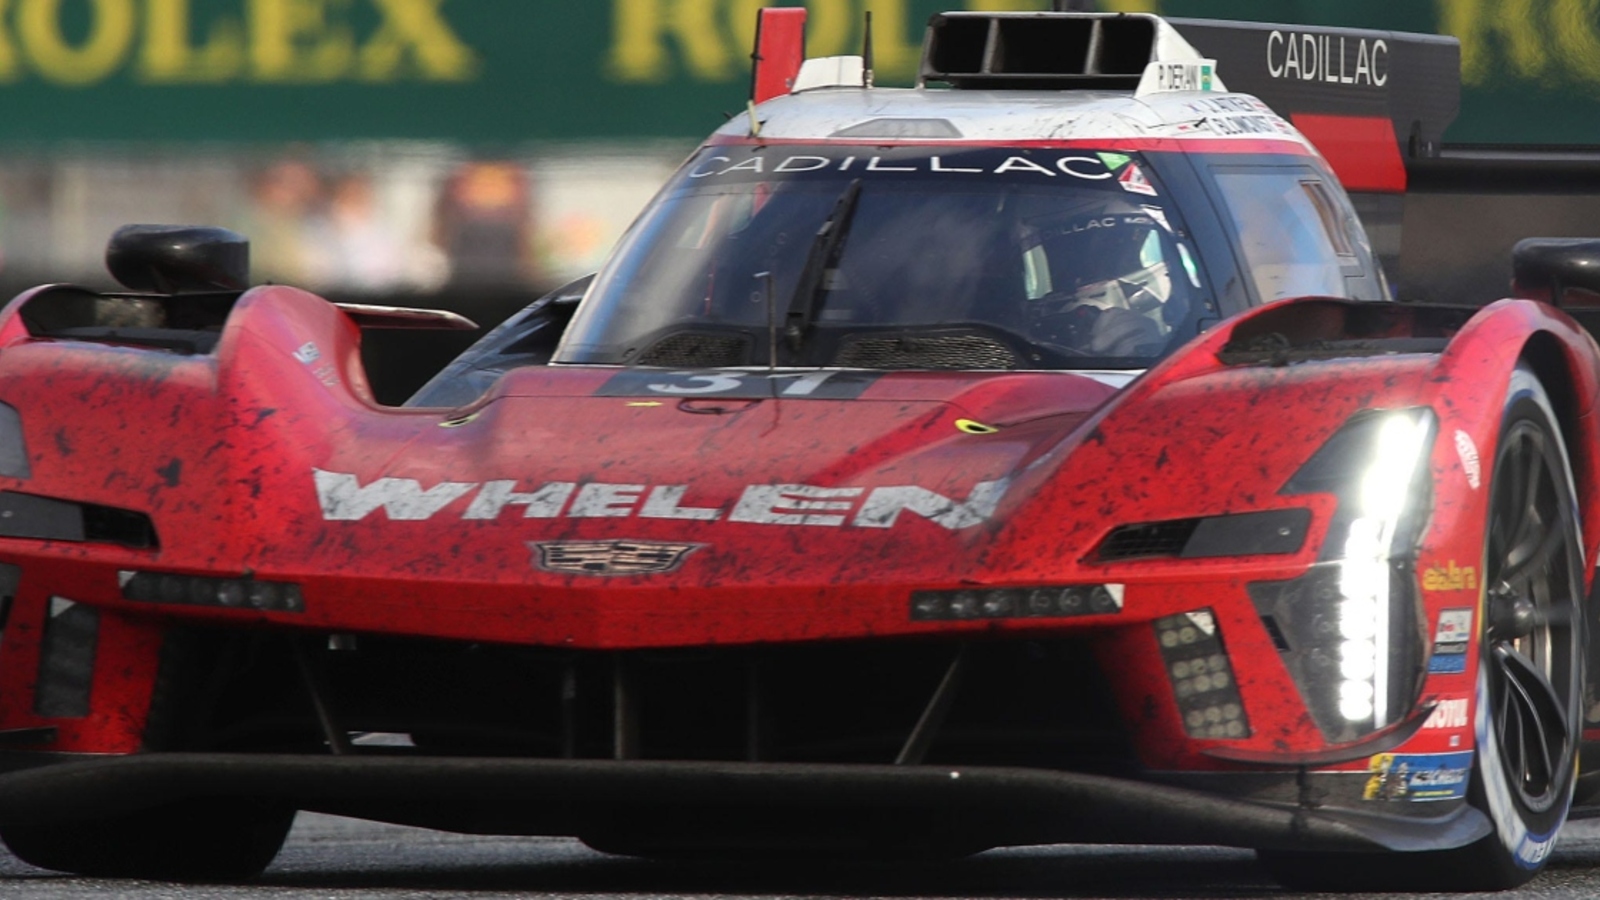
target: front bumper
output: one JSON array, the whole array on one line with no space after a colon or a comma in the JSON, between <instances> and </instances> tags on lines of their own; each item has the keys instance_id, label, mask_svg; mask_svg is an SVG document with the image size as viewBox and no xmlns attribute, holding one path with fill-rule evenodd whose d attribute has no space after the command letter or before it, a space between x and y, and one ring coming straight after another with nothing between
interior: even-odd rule
<instances>
[{"instance_id":1,"label":"front bumper","mask_svg":"<svg viewBox=\"0 0 1600 900\"><path fill-rule=\"evenodd\" d=\"M121 816L156 806L204 797L267 799L315 811L471 833L578 836L598 846L669 849L826 845L877 846L910 842L971 852L994 846L1058 843L1148 843L1359 852L1440 850L1464 846L1491 832L1484 815L1464 804L1436 818L1401 817L1327 808L1299 808L1227 798L1188 789L1086 774L1024 768L417 757L163 753L110 757L14 752L0 757L0 826L57 823Z\"/></svg>"}]
</instances>

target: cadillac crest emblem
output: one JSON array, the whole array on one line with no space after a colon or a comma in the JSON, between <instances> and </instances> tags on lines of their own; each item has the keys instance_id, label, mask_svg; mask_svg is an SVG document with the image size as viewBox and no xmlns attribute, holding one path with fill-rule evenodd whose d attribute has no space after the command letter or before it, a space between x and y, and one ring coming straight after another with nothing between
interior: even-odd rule
<instances>
[{"instance_id":1,"label":"cadillac crest emblem","mask_svg":"<svg viewBox=\"0 0 1600 900\"><path fill-rule=\"evenodd\" d=\"M535 551L535 565L542 570L565 574L605 576L656 574L675 571L691 553L707 545L696 543L667 543L632 540L594 541L529 542L529 547Z\"/></svg>"}]
</instances>

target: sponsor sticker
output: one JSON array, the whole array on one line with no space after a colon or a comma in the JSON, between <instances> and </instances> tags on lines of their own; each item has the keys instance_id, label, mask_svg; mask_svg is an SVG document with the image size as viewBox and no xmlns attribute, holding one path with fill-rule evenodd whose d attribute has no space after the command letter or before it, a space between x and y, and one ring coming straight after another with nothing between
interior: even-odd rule
<instances>
[{"instance_id":1,"label":"sponsor sticker","mask_svg":"<svg viewBox=\"0 0 1600 900\"><path fill-rule=\"evenodd\" d=\"M1472 750L1439 754L1378 754L1369 759L1369 777L1363 793L1363 799L1370 800L1415 802L1460 799L1465 797L1473 756Z\"/></svg>"},{"instance_id":2,"label":"sponsor sticker","mask_svg":"<svg viewBox=\"0 0 1600 900\"><path fill-rule=\"evenodd\" d=\"M1477 490L1481 483L1481 464L1477 448L1471 436L1464 431L1458 429L1454 434L1454 442L1464 473L1469 485L1473 490Z\"/></svg>"},{"instance_id":3,"label":"sponsor sticker","mask_svg":"<svg viewBox=\"0 0 1600 900\"><path fill-rule=\"evenodd\" d=\"M1453 698L1439 701L1422 727L1424 730L1465 728L1469 725L1468 710L1469 702L1467 698Z\"/></svg>"},{"instance_id":4,"label":"sponsor sticker","mask_svg":"<svg viewBox=\"0 0 1600 900\"><path fill-rule=\"evenodd\" d=\"M1440 611L1434 639L1436 644L1463 645L1456 649L1444 651L1448 652L1465 653L1465 645L1470 639L1472 632L1472 621L1473 611L1469 608L1451 608Z\"/></svg>"},{"instance_id":5,"label":"sponsor sticker","mask_svg":"<svg viewBox=\"0 0 1600 900\"><path fill-rule=\"evenodd\" d=\"M321 356L320 351L316 344L308 341L294 352L294 357L303 364L308 365L318 360Z\"/></svg>"},{"instance_id":6,"label":"sponsor sticker","mask_svg":"<svg viewBox=\"0 0 1600 900\"><path fill-rule=\"evenodd\" d=\"M1121 173L1118 177L1118 182L1125 191L1148 196L1157 196L1156 188L1148 181L1139 165L1130 163Z\"/></svg>"},{"instance_id":7,"label":"sponsor sticker","mask_svg":"<svg viewBox=\"0 0 1600 900\"><path fill-rule=\"evenodd\" d=\"M1349 37L1343 35L1288 32L1272 30L1267 39L1267 71L1272 78L1364 87L1384 87L1388 81L1390 48L1385 40Z\"/></svg>"},{"instance_id":8,"label":"sponsor sticker","mask_svg":"<svg viewBox=\"0 0 1600 900\"><path fill-rule=\"evenodd\" d=\"M1450 559L1445 566L1428 567L1424 572L1422 582L1424 591L1476 590L1478 586L1477 573L1474 566L1458 567L1455 560Z\"/></svg>"},{"instance_id":9,"label":"sponsor sticker","mask_svg":"<svg viewBox=\"0 0 1600 900\"><path fill-rule=\"evenodd\" d=\"M1467 607L1441 610L1435 632L1432 657L1429 662L1429 672L1444 674L1463 673L1465 669L1467 648L1472 634L1472 610Z\"/></svg>"},{"instance_id":10,"label":"sponsor sticker","mask_svg":"<svg viewBox=\"0 0 1600 900\"><path fill-rule=\"evenodd\" d=\"M416 479L385 477L363 484L357 474L311 470L324 521L360 521L372 515L392 521L426 521L457 503L446 519L491 521L505 518L622 518L718 521L772 525L886 528L917 518L954 531L988 522L1010 485L1007 478L975 483L964 498L948 496L916 485L854 486L837 487L802 484L759 484L746 486L737 496L709 496L694 502L689 484L666 485L562 482L525 483L510 479L467 482L442 481L426 487Z\"/></svg>"}]
</instances>

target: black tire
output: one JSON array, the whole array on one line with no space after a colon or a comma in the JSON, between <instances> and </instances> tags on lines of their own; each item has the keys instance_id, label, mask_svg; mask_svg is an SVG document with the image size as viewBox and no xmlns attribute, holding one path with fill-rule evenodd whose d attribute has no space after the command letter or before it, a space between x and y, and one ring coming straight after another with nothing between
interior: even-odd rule
<instances>
[{"instance_id":1,"label":"black tire","mask_svg":"<svg viewBox=\"0 0 1600 900\"><path fill-rule=\"evenodd\" d=\"M18 858L37 867L84 876L178 881L221 882L248 880L259 875L278 853L293 822L295 811L278 805L221 800L182 803L110 819L42 826L12 826L0 828L0 838Z\"/></svg>"},{"instance_id":2,"label":"black tire","mask_svg":"<svg viewBox=\"0 0 1600 900\"><path fill-rule=\"evenodd\" d=\"M1472 891L1504 890L1526 883L1542 868L1567 817L1576 780L1584 671L1583 563L1576 496L1569 461L1549 398L1533 372L1520 366L1512 373L1489 484L1490 498L1482 568L1484 591L1474 728L1477 749L1468 800L1490 819L1494 832L1463 849L1417 853L1349 854L1258 851L1258 857L1278 881L1296 889Z\"/></svg>"}]
</instances>

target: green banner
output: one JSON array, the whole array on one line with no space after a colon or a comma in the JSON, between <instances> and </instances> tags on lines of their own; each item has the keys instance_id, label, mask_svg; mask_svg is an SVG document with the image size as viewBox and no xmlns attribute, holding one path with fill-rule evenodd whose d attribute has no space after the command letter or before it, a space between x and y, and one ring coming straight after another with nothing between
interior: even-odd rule
<instances>
[{"instance_id":1,"label":"green banner","mask_svg":"<svg viewBox=\"0 0 1600 900\"><path fill-rule=\"evenodd\" d=\"M409 139L501 146L537 141L701 136L745 103L754 17L763 0L277 0L0 0L0 141L48 142L92 140L268 142ZM1101 0L1101 9L1448 33L1462 38L1465 85L1462 116L1448 138L1457 141L1600 143L1600 9L1594 0L1442 0L1404 3L1357 0ZM916 74L922 30L930 13L946 9L1042 9L1047 0L809 0L808 50L814 56L859 52L866 10L874 14L874 45L880 83L909 83Z\"/></svg>"}]
</instances>

